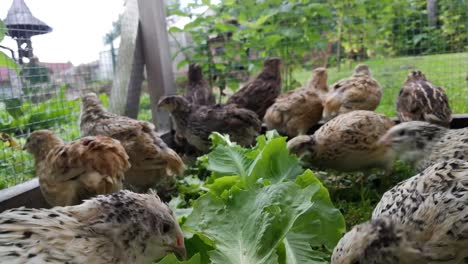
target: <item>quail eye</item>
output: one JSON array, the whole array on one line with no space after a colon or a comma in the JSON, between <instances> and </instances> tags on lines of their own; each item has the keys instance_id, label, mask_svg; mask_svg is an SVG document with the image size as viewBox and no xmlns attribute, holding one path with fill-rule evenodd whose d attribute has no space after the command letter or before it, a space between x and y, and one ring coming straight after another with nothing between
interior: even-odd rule
<instances>
[{"instance_id":1,"label":"quail eye","mask_svg":"<svg viewBox=\"0 0 468 264\"><path fill-rule=\"evenodd\" d=\"M169 222L164 222L162 225L162 233L165 234L169 232L169 230L170 232L172 228L172 224L168 223Z\"/></svg>"},{"instance_id":2,"label":"quail eye","mask_svg":"<svg viewBox=\"0 0 468 264\"><path fill-rule=\"evenodd\" d=\"M404 136L405 135L405 131L403 130L402 129L399 133L399 136Z\"/></svg>"}]
</instances>

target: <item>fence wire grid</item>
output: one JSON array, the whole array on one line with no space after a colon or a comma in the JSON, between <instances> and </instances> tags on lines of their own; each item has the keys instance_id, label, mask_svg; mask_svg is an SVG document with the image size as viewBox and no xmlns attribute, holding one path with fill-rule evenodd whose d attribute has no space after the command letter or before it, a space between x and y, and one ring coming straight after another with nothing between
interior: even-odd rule
<instances>
[{"instance_id":1,"label":"fence wire grid","mask_svg":"<svg viewBox=\"0 0 468 264\"><path fill-rule=\"evenodd\" d=\"M22 1L11 1L12 5L6 18L0 18L0 73L0 189L8 187L25 181L35 176L34 171L34 161L32 156L22 149L28 135L35 130L44 129L52 130L65 141L69 141L79 138L78 118L80 109L80 98L82 94L91 91L98 92L106 105L108 103L106 94L109 94L112 86L113 72L112 54L111 50L94 50L88 52L96 54L96 60L85 64L75 65L65 58L60 63L44 61L33 54L34 36L40 34L49 35L44 22L35 20L31 15L34 11L27 8ZM7 45L2 43L5 38L18 45ZM67 39L56 39L66 47ZM51 33L50 38L55 38Z\"/></svg>"},{"instance_id":2,"label":"fence wire grid","mask_svg":"<svg viewBox=\"0 0 468 264\"><path fill-rule=\"evenodd\" d=\"M328 68L329 84L351 75L355 64L364 63L369 65L374 77L382 86L384 92L378 111L395 117L395 99L409 71L415 69L422 70L430 81L446 89L454 113L468 113L468 0L421 0L307 1L298 0L288 1L269 0L257 1L241 0L217 1L192 1L188 4L184 1L166 0L168 36L173 62L172 66L178 91L182 92L185 86L188 64L194 62L203 66L205 76L213 87L218 100L222 102L261 69L262 61L269 56L279 56L283 61L283 91L299 88L309 80L311 72L315 67L324 66ZM51 129L66 141L79 138L78 119L81 94L90 91L99 92L106 105L108 96L112 91L114 72L112 53L118 61L118 46L113 51L88 51L97 54L95 62L79 65L68 63L47 63L38 58L29 58L15 70L0 59L0 139L0 189L20 183L34 176L34 162L31 156L21 149L29 132L40 129ZM150 102L144 88L140 103L139 119L151 120ZM18 63L17 47L0 48L11 59L11 51L15 52L15 58ZM0 32L7 32L4 25Z\"/></svg>"}]
</instances>

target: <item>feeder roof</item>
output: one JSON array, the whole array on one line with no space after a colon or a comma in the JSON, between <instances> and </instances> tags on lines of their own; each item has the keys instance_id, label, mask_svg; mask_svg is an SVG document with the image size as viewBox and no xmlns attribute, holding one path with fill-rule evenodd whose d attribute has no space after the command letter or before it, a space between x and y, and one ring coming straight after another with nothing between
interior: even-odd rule
<instances>
[{"instance_id":1,"label":"feeder roof","mask_svg":"<svg viewBox=\"0 0 468 264\"><path fill-rule=\"evenodd\" d=\"M8 34L12 37L16 37L29 38L35 35L43 34L51 32L52 28L42 21L33 16L30 10L25 3L24 0L14 0L8 12L7 16L3 21L8 29Z\"/></svg>"}]
</instances>

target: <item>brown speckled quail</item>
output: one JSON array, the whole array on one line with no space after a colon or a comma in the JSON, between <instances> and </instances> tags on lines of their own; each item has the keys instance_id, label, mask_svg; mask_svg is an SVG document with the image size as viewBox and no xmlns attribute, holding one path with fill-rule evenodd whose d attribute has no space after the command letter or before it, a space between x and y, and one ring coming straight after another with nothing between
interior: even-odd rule
<instances>
[{"instance_id":1,"label":"brown speckled quail","mask_svg":"<svg viewBox=\"0 0 468 264\"><path fill-rule=\"evenodd\" d=\"M327 169L333 169L341 171L353 171L374 168L382 168L389 172L392 170L395 155L391 148L377 143L381 136L382 136L395 124L387 117L372 111L358 110L339 115L326 123L312 135L303 135L295 137L288 142L288 147L292 153L294 153L301 157L303 161L313 167Z\"/></svg>"},{"instance_id":2,"label":"brown speckled quail","mask_svg":"<svg viewBox=\"0 0 468 264\"><path fill-rule=\"evenodd\" d=\"M468 207L466 202L468 198L468 163L462 160L453 159L439 162L429 167L421 173L400 183L385 193L373 212L372 220L356 226L343 237L334 250L332 258L332 264L370 263L389 264L435 263L456 264L466 263L468 252L466 248L468 244Z\"/></svg>"},{"instance_id":3,"label":"brown speckled quail","mask_svg":"<svg viewBox=\"0 0 468 264\"><path fill-rule=\"evenodd\" d=\"M356 110L365 110L374 111L378 106L382 96L382 91L378 82L372 77L371 72L368 66L364 64L358 64L352 76L341 80L333 84L329 88L329 92L324 101L324 105L323 116L324 120L329 120L337 115Z\"/></svg>"},{"instance_id":4,"label":"brown speckled quail","mask_svg":"<svg viewBox=\"0 0 468 264\"><path fill-rule=\"evenodd\" d=\"M215 105L215 98L212 92L212 90L208 83L204 78L201 66L197 64L192 63L189 65L188 76L188 84L184 96L191 104L198 105Z\"/></svg>"},{"instance_id":5,"label":"brown speckled quail","mask_svg":"<svg viewBox=\"0 0 468 264\"><path fill-rule=\"evenodd\" d=\"M136 120L128 117L116 115L105 110L96 94L89 93L83 96L82 101L80 129L82 136L87 136L104 135L119 140L124 147L130 158L131 167L125 174L125 187L138 192L144 192L150 188L156 188L161 191L171 187L175 180L177 175L181 175L185 169L185 165L180 157L175 151L168 147L164 141L156 134L154 125L148 122Z\"/></svg>"},{"instance_id":6,"label":"brown speckled quail","mask_svg":"<svg viewBox=\"0 0 468 264\"><path fill-rule=\"evenodd\" d=\"M35 172L39 179L40 187L42 193L44 197L50 205L55 206L75 205L81 203L82 200L87 199L100 194L106 194L119 191L123 188L124 173L130 168L129 158L120 142L114 139L103 136L88 136L66 144L57 136L50 131L46 130L38 130L31 133L26 142L24 149L31 153L35 159Z\"/></svg>"},{"instance_id":7,"label":"brown speckled quail","mask_svg":"<svg viewBox=\"0 0 468 264\"><path fill-rule=\"evenodd\" d=\"M323 106L322 105L321 93L327 90L327 73L325 68L317 68L312 73L312 79L306 88L293 90L279 96L271 107L266 112L264 119L268 129L275 129L280 133L292 137L302 134L306 134L309 129L320 121L322 117Z\"/></svg>"},{"instance_id":8,"label":"brown speckled quail","mask_svg":"<svg viewBox=\"0 0 468 264\"><path fill-rule=\"evenodd\" d=\"M261 122L253 111L232 105L199 106L195 106L189 103L184 97L175 95L166 97L161 99L158 106L170 112L177 125L177 133L181 134L186 139L188 143L197 148L200 152L205 153L209 151L211 143L209 139L210 134L215 131L224 134L229 134L231 140L241 145L246 146L251 145L259 134L261 129Z\"/></svg>"},{"instance_id":9,"label":"brown speckled quail","mask_svg":"<svg viewBox=\"0 0 468 264\"><path fill-rule=\"evenodd\" d=\"M265 60L263 67L262 72L255 77L254 79L250 81L228 99L227 104L235 104L240 107L248 109L253 111L257 114L259 119L262 120L268 108L274 103L276 98L281 94L281 62L280 58L272 57Z\"/></svg>"},{"instance_id":10,"label":"brown speckled quail","mask_svg":"<svg viewBox=\"0 0 468 264\"><path fill-rule=\"evenodd\" d=\"M449 127L452 119L448 98L443 88L437 86L428 81L424 74L420 71L412 71L401 89L397 101L397 111L400 122L415 121L424 121L443 126Z\"/></svg>"},{"instance_id":11,"label":"brown speckled quail","mask_svg":"<svg viewBox=\"0 0 468 264\"><path fill-rule=\"evenodd\" d=\"M468 160L468 128L456 129L449 129L444 127L421 121L410 121L398 124L388 131L380 140L381 144L391 146L397 153L401 159L411 164L416 170L421 171L438 161L452 159L452 158Z\"/></svg>"},{"instance_id":12,"label":"brown speckled quail","mask_svg":"<svg viewBox=\"0 0 468 264\"><path fill-rule=\"evenodd\" d=\"M139 194L128 191L122 191L112 194L98 196L79 205L46 209L32 209L22 207L5 211L0 214L0 263L53 263L57 264L72 263L119 264L133 263L138 264L151 263L160 259L172 251L185 257L184 237L176 217L169 207L161 201L155 193Z\"/></svg>"}]
</instances>

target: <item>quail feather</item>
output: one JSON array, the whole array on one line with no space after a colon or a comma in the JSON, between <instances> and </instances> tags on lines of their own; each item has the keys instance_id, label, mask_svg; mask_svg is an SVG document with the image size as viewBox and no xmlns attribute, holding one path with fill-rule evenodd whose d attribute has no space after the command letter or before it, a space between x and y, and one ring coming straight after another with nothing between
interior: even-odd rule
<instances>
[{"instance_id":1,"label":"quail feather","mask_svg":"<svg viewBox=\"0 0 468 264\"><path fill-rule=\"evenodd\" d=\"M184 96L189 102L195 105L215 105L215 98L212 92L212 88L210 87L208 82L204 79L202 69L200 65L194 63L190 63L188 71L188 84Z\"/></svg>"},{"instance_id":2,"label":"quail feather","mask_svg":"<svg viewBox=\"0 0 468 264\"><path fill-rule=\"evenodd\" d=\"M356 110L365 110L374 111L378 106L382 96L382 90L379 83L374 79L368 66L364 64L358 64L356 67L352 76L338 81L329 87L329 93L324 100L323 119L325 120L329 120L334 117L341 114Z\"/></svg>"},{"instance_id":3,"label":"quail feather","mask_svg":"<svg viewBox=\"0 0 468 264\"><path fill-rule=\"evenodd\" d=\"M126 190L111 194L98 196L79 205L46 209L32 209L23 207L9 210L0 214L0 262L12 264L17 263L82 263L105 264L149 263L162 258L171 252L185 257L184 237L175 216L169 207L161 201L155 193L139 194Z\"/></svg>"},{"instance_id":4,"label":"quail feather","mask_svg":"<svg viewBox=\"0 0 468 264\"><path fill-rule=\"evenodd\" d=\"M353 264L357 263L376 264L411 264L416 263L459 264L466 263L468 256L466 248L468 244L468 207L466 202L468 198L468 163L462 160L453 159L439 162L429 167L422 172L400 183L385 193L373 212L372 220L356 226L343 237L335 248L332 257L332 264Z\"/></svg>"},{"instance_id":5,"label":"quail feather","mask_svg":"<svg viewBox=\"0 0 468 264\"><path fill-rule=\"evenodd\" d=\"M290 91L279 96L271 107L267 111L264 117L264 120L269 130L274 129L283 134L293 137L302 134L306 134L311 127L319 122L322 117L322 112L323 110L321 94L328 90L327 81L327 73L325 68L318 68L313 70L311 80L306 88L298 89Z\"/></svg>"},{"instance_id":6,"label":"quail feather","mask_svg":"<svg viewBox=\"0 0 468 264\"><path fill-rule=\"evenodd\" d=\"M40 189L44 197L51 206L62 206L79 204L82 200L87 199L100 194L106 194L119 191L122 189L124 174L130 167L129 158L120 142L114 139L103 136L90 136L79 139L66 144L57 136L52 132L48 130L37 130L30 134L23 148L33 155L35 159L35 172L39 179Z\"/></svg>"},{"instance_id":7,"label":"quail feather","mask_svg":"<svg viewBox=\"0 0 468 264\"><path fill-rule=\"evenodd\" d=\"M235 104L239 107L245 108L255 112L260 120L262 120L268 108L274 103L276 98L281 94L281 59L277 57L270 57L265 60L262 71L229 98L226 104Z\"/></svg>"},{"instance_id":8,"label":"quail feather","mask_svg":"<svg viewBox=\"0 0 468 264\"><path fill-rule=\"evenodd\" d=\"M389 147L377 144L379 138L385 134L394 124L387 116L370 111L358 110L339 115L326 123L312 135L304 135L298 136L288 141L288 147L291 152L301 157L304 162L314 167L325 169L333 169L341 171L353 171L374 168L382 168L389 172L392 170L395 155Z\"/></svg>"},{"instance_id":9,"label":"quail feather","mask_svg":"<svg viewBox=\"0 0 468 264\"><path fill-rule=\"evenodd\" d=\"M201 106L197 106L190 103L183 96L175 95L162 98L157 106L170 112L178 128L176 132L186 139L189 144L193 146L199 151L203 153L208 152L211 144L209 138L210 134L215 131L220 133L229 134L230 138L237 143L244 146L250 146L259 134L261 129L261 122L253 111L238 107L232 104L228 105Z\"/></svg>"},{"instance_id":10,"label":"quail feather","mask_svg":"<svg viewBox=\"0 0 468 264\"><path fill-rule=\"evenodd\" d=\"M128 117L116 115L105 110L101 102L95 93L87 93L82 98L80 128L81 136L91 136L102 135L114 138L120 141L128 155L130 160L131 167L125 174L124 186L138 192L144 192L151 188L155 188L165 190L175 182L177 176L182 174L185 169L185 165L180 156L173 150L157 135L154 125L148 122L133 119Z\"/></svg>"},{"instance_id":11,"label":"quail feather","mask_svg":"<svg viewBox=\"0 0 468 264\"><path fill-rule=\"evenodd\" d=\"M421 171L438 161L455 158L457 159L468 160L468 128L456 129L449 129L444 127L421 121L410 121L401 123L393 127L379 140L382 145L391 146L396 152L402 160L407 162L413 166L417 171Z\"/></svg>"},{"instance_id":12,"label":"quail feather","mask_svg":"<svg viewBox=\"0 0 468 264\"><path fill-rule=\"evenodd\" d=\"M408 77L400 91L397 100L397 111L400 122L415 121L424 121L443 126L448 127L452 119L448 98L443 88L431 83L421 71L411 71L408 76Z\"/></svg>"}]
</instances>

